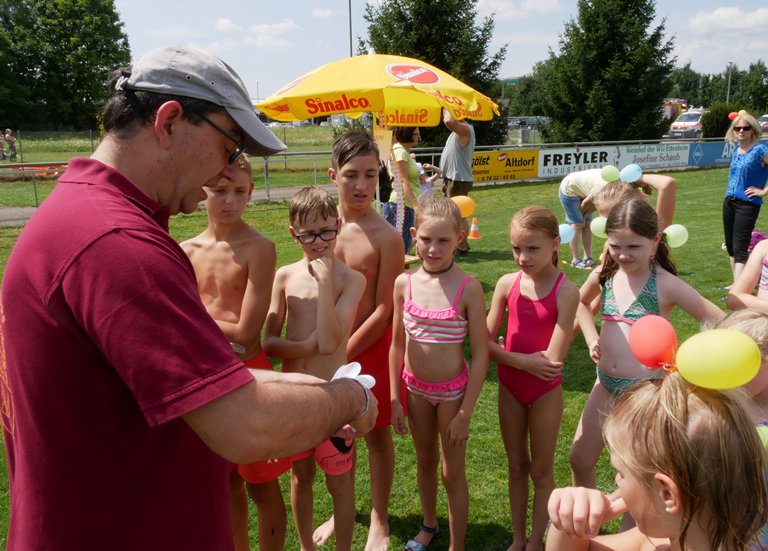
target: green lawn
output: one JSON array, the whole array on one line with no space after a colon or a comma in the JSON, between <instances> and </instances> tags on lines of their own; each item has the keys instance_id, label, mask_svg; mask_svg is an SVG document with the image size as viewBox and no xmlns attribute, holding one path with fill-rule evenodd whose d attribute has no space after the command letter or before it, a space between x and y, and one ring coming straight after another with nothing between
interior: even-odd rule
<instances>
[{"instance_id":1,"label":"green lawn","mask_svg":"<svg viewBox=\"0 0 768 551\"><path fill-rule=\"evenodd\" d=\"M506 460L499 432L496 405L497 384L495 366L491 367L472 422L467 461L471 503L467 549L504 550L512 542L506 479ZM675 221L686 226L690 234L688 244L672 252L682 277L713 302L723 307L721 287L729 281L730 273L727 257L720 247L722 236L720 217L722 197L727 179L727 168L673 173L678 180L678 208ZM501 275L515 270L507 235L509 221L513 212L526 205L541 204L552 209L562 221L563 215L557 196L557 182L510 184L476 189L472 195L476 202L481 240L473 242L471 255L460 260L461 266L479 279L489 301L496 282ZM594 381L594 366L589 360L583 340L578 336L568 355L564 377L565 408L555 464L557 486L569 484L568 451L583 404ZM395 437L397 456L394 488L391 503L392 549L399 549L412 534L421 520L415 477L414 451L409 437ZM262 203L249 206L246 219L277 243L279 265L299 259L300 250L290 239L287 230L287 205L282 203ZM361 452L357 470L357 520L354 549L362 549L366 538L367 515L370 509L367 455ZM174 217L171 230L175 238L182 240L200 232L206 223L205 213ZM431 548L440 551L448 548L446 493L441 489L439 503L440 525L446 532L439 536ZM320 478L316 487L316 524L325 519L331 512L330 500ZM697 323L676 310L671 318L681 341L697 331ZM0 227L0 260L3 266L20 230ZM0 480L0 534L6 534L8 518L7 483L3 476ZM598 467L600 489L613 490L613 473L604 454ZM587 273L562 265L568 276L579 285L585 280ZM299 547L290 521L287 550ZM251 515L251 533L255 539L256 517ZM767 227L764 214L758 226ZM287 492L288 476L281 481ZM567 261L568 256L563 246L563 256ZM597 238L597 248L604 243Z\"/></svg>"}]
</instances>

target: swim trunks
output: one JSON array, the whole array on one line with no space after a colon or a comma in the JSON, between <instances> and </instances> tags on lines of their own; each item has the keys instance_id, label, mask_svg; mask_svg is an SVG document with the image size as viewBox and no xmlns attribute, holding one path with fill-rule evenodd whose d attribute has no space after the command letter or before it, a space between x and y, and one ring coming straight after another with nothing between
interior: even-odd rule
<instances>
[{"instance_id":1,"label":"swim trunks","mask_svg":"<svg viewBox=\"0 0 768 551\"><path fill-rule=\"evenodd\" d=\"M551 290L546 296L538 300L533 300L522 295L520 291L520 280L523 272L519 272L507 296L507 331L505 341L506 350L519 353L530 354L547 350L557 321L557 295L566 275L561 272ZM524 406L529 406L540 397L561 384L563 376L559 375L551 380L544 380L525 371L507 365L498 365L497 374L500 383Z\"/></svg>"},{"instance_id":2,"label":"swim trunks","mask_svg":"<svg viewBox=\"0 0 768 551\"><path fill-rule=\"evenodd\" d=\"M314 454L316 463L327 475L340 475L346 473L352 468L353 462L353 458L354 444L352 440L332 436L314 448L296 455L291 458L292 461L298 461L309 457Z\"/></svg>"},{"instance_id":3,"label":"swim trunks","mask_svg":"<svg viewBox=\"0 0 768 551\"><path fill-rule=\"evenodd\" d=\"M374 377L376 383L371 390L378 402L378 414L375 425L377 427L383 427L391 425L391 397L389 385L389 353L392 329L390 325L376 342L349 362L359 362L362 368L361 373ZM405 402L402 407L406 407Z\"/></svg>"},{"instance_id":4,"label":"swim trunks","mask_svg":"<svg viewBox=\"0 0 768 551\"><path fill-rule=\"evenodd\" d=\"M277 458L279 459L262 460L242 465L235 465L240 476L246 481L250 483L257 484L265 483L276 479L281 475L289 470L291 466L291 458ZM273 368L266 354L262 351L259 355L245 362L246 367L253 369L272 370Z\"/></svg>"}]
</instances>

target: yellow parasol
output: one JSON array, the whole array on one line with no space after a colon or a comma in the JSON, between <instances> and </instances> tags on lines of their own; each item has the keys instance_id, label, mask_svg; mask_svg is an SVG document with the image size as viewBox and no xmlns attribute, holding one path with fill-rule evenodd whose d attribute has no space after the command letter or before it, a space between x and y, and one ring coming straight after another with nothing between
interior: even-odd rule
<instances>
[{"instance_id":1,"label":"yellow parasol","mask_svg":"<svg viewBox=\"0 0 768 551\"><path fill-rule=\"evenodd\" d=\"M377 116L380 125L393 126L436 126L442 121L441 108L447 108L455 119L489 120L499 114L498 105L489 98L445 72L417 59L393 55L369 54L346 58L322 66L300 77L282 88L256 106L271 119L282 121L295 121L341 113L356 119L364 112L370 112Z\"/></svg>"}]
</instances>

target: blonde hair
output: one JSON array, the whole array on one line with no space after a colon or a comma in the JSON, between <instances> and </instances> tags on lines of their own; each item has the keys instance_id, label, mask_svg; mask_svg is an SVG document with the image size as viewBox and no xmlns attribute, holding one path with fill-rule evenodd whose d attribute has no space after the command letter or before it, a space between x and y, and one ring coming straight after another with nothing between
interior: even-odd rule
<instances>
[{"instance_id":1,"label":"blonde hair","mask_svg":"<svg viewBox=\"0 0 768 551\"><path fill-rule=\"evenodd\" d=\"M691 524L699 521L709 539L712 550L742 550L768 519L768 496L764 474L766 468L763 448L755 428L743 404L749 401L743 390L715 391L694 386L688 383L675 371L660 379L646 381L635 385L618 399L604 426L605 439L611 451L627 468L630 474L642 481L650 489L655 474L663 473L673 480L680 492L682 523L679 539L682 548Z\"/></svg>"},{"instance_id":2,"label":"blonde hair","mask_svg":"<svg viewBox=\"0 0 768 551\"><path fill-rule=\"evenodd\" d=\"M768 314L762 312L757 310L748 308L732 312L715 324L715 328L732 329L743 333L752 338L758 346L762 358L768 358Z\"/></svg>"},{"instance_id":3,"label":"blonde hair","mask_svg":"<svg viewBox=\"0 0 768 551\"><path fill-rule=\"evenodd\" d=\"M735 117L728 129L725 136L725 141L732 142L738 141L734 128L737 126L744 126L744 123L748 124L753 129L750 133L751 138L752 138L750 143L754 144L761 139L762 131L760 126L754 116L745 112L745 114Z\"/></svg>"},{"instance_id":4,"label":"blonde hair","mask_svg":"<svg viewBox=\"0 0 768 551\"><path fill-rule=\"evenodd\" d=\"M425 219L432 218L448 220L452 223L453 227L457 233L462 230L462 221L460 209L453 200L444 196L434 195L419 201L416 207L414 227L418 228Z\"/></svg>"},{"instance_id":5,"label":"blonde hair","mask_svg":"<svg viewBox=\"0 0 768 551\"><path fill-rule=\"evenodd\" d=\"M289 216L291 224L303 224L311 217L320 217L325 219L332 218L339 218L337 207L331 195L325 190L317 186L306 186L295 193L292 197L289 206Z\"/></svg>"},{"instance_id":6,"label":"blonde hair","mask_svg":"<svg viewBox=\"0 0 768 551\"><path fill-rule=\"evenodd\" d=\"M533 205L519 210L514 214L510 224L510 233L516 228L532 231L538 231L543 232L548 238L555 239L559 237L559 228L557 219L551 210L542 206L537 205ZM553 253L552 261L555 267L558 267L558 253L556 249Z\"/></svg>"},{"instance_id":7,"label":"blonde hair","mask_svg":"<svg viewBox=\"0 0 768 551\"><path fill-rule=\"evenodd\" d=\"M246 154L242 153L236 161L238 169L247 175L249 183L253 183L252 170L252 166L250 161Z\"/></svg>"},{"instance_id":8,"label":"blonde hair","mask_svg":"<svg viewBox=\"0 0 768 551\"><path fill-rule=\"evenodd\" d=\"M618 181L611 182L602 187L593 197L593 203L599 211L601 206L608 204L616 205L622 200L634 198L642 198L639 189L631 183Z\"/></svg>"}]
</instances>

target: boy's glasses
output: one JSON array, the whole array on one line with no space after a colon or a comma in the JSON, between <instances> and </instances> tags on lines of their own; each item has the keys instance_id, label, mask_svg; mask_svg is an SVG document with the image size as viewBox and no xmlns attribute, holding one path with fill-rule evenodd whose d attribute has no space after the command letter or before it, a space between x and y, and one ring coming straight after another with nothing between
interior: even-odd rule
<instances>
[{"instance_id":1,"label":"boy's glasses","mask_svg":"<svg viewBox=\"0 0 768 551\"><path fill-rule=\"evenodd\" d=\"M735 126L734 129L735 132L747 132L752 130L752 127L750 126Z\"/></svg>"},{"instance_id":2,"label":"boy's glasses","mask_svg":"<svg viewBox=\"0 0 768 551\"><path fill-rule=\"evenodd\" d=\"M234 152L229 157L228 164L234 163L242 154L245 148L245 144L230 133L203 115L198 113L196 115L202 119L223 135L236 144L237 146Z\"/></svg>"},{"instance_id":3,"label":"boy's glasses","mask_svg":"<svg viewBox=\"0 0 768 551\"><path fill-rule=\"evenodd\" d=\"M312 233L306 233L300 234L291 226L292 230L294 231L295 237L300 243L305 245L314 243L318 237L324 242L328 242L332 241L337 237L338 231L337 229L331 230L324 230L320 232Z\"/></svg>"}]
</instances>

